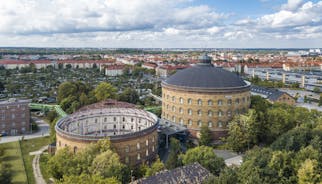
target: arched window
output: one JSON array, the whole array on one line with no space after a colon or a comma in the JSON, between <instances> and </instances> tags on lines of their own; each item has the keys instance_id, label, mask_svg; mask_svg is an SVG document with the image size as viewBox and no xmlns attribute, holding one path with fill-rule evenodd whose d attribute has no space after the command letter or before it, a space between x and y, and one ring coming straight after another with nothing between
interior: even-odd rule
<instances>
[{"instance_id":1,"label":"arched window","mask_svg":"<svg viewBox=\"0 0 322 184\"><path fill-rule=\"evenodd\" d=\"M198 126L201 127L202 127L202 123L200 119L198 122Z\"/></svg>"},{"instance_id":2,"label":"arched window","mask_svg":"<svg viewBox=\"0 0 322 184\"><path fill-rule=\"evenodd\" d=\"M172 111L175 112L175 106L172 106Z\"/></svg>"},{"instance_id":3,"label":"arched window","mask_svg":"<svg viewBox=\"0 0 322 184\"><path fill-rule=\"evenodd\" d=\"M218 116L221 117L222 117L223 113L220 109L218 112Z\"/></svg>"},{"instance_id":4,"label":"arched window","mask_svg":"<svg viewBox=\"0 0 322 184\"><path fill-rule=\"evenodd\" d=\"M130 147L129 146L125 146L125 152L128 153L130 149Z\"/></svg>"},{"instance_id":5,"label":"arched window","mask_svg":"<svg viewBox=\"0 0 322 184\"><path fill-rule=\"evenodd\" d=\"M192 103L192 99L189 98L187 101L190 106Z\"/></svg>"},{"instance_id":6,"label":"arched window","mask_svg":"<svg viewBox=\"0 0 322 184\"><path fill-rule=\"evenodd\" d=\"M183 114L183 110L180 106L179 111L180 112L178 113Z\"/></svg>"},{"instance_id":7,"label":"arched window","mask_svg":"<svg viewBox=\"0 0 322 184\"><path fill-rule=\"evenodd\" d=\"M222 100L218 100L217 104L219 105L217 106L222 106L223 105L223 101Z\"/></svg>"},{"instance_id":8,"label":"arched window","mask_svg":"<svg viewBox=\"0 0 322 184\"><path fill-rule=\"evenodd\" d=\"M236 104L239 104L240 101L238 97L235 101Z\"/></svg>"},{"instance_id":9,"label":"arched window","mask_svg":"<svg viewBox=\"0 0 322 184\"><path fill-rule=\"evenodd\" d=\"M188 125L191 126L192 126L192 120L190 118L188 121Z\"/></svg>"},{"instance_id":10,"label":"arched window","mask_svg":"<svg viewBox=\"0 0 322 184\"><path fill-rule=\"evenodd\" d=\"M213 105L213 101L212 100L208 100L208 106L212 106Z\"/></svg>"},{"instance_id":11,"label":"arched window","mask_svg":"<svg viewBox=\"0 0 322 184\"><path fill-rule=\"evenodd\" d=\"M180 104L183 104L184 102L183 98L180 97L179 100Z\"/></svg>"},{"instance_id":12,"label":"arched window","mask_svg":"<svg viewBox=\"0 0 322 184\"><path fill-rule=\"evenodd\" d=\"M169 99L169 95L167 95L167 99Z\"/></svg>"},{"instance_id":13,"label":"arched window","mask_svg":"<svg viewBox=\"0 0 322 184\"><path fill-rule=\"evenodd\" d=\"M181 126L182 125L185 123L183 123L183 119L181 118L179 118L179 122Z\"/></svg>"},{"instance_id":14,"label":"arched window","mask_svg":"<svg viewBox=\"0 0 322 184\"><path fill-rule=\"evenodd\" d=\"M166 107L167 111L169 109L169 105L167 105Z\"/></svg>"},{"instance_id":15,"label":"arched window","mask_svg":"<svg viewBox=\"0 0 322 184\"><path fill-rule=\"evenodd\" d=\"M149 154L149 152L147 148L146 153L146 158Z\"/></svg>"},{"instance_id":16,"label":"arched window","mask_svg":"<svg viewBox=\"0 0 322 184\"><path fill-rule=\"evenodd\" d=\"M228 110L227 112L227 116L230 117L232 114L231 110Z\"/></svg>"},{"instance_id":17,"label":"arched window","mask_svg":"<svg viewBox=\"0 0 322 184\"><path fill-rule=\"evenodd\" d=\"M232 100L230 99L228 99L227 103L228 105L232 105Z\"/></svg>"},{"instance_id":18,"label":"arched window","mask_svg":"<svg viewBox=\"0 0 322 184\"><path fill-rule=\"evenodd\" d=\"M150 145L149 144L149 140L147 138L146 142L146 146Z\"/></svg>"},{"instance_id":19,"label":"arched window","mask_svg":"<svg viewBox=\"0 0 322 184\"><path fill-rule=\"evenodd\" d=\"M77 147L75 145L73 152L74 150L74 154L77 153Z\"/></svg>"},{"instance_id":20,"label":"arched window","mask_svg":"<svg viewBox=\"0 0 322 184\"><path fill-rule=\"evenodd\" d=\"M211 117L213 116L213 113L210 109L208 112L208 116Z\"/></svg>"},{"instance_id":21,"label":"arched window","mask_svg":"<svg viewBox=\"0 0 322 184\"><path fill-rule=\"evenodd\" d=\"M197 102L200 107L202 104L202 100L200 99L199 98Z\"/></svg>"},{"instance_id":22,"label":"arched window","mask_svg":"<svg viewBox=\"0 0 322 184\"><path fill-rule=\"evenodd\" d=\"M139 152L137 155L137 160L140 160L141 159L140 154Z\"/></svg>"},{"instance_id":23,"label":"arched window","mask_svg":"<svg viewBox=\"0 0 322 184\"><path fill-rule=\"evenodd\" d=\"M211 127L213 126L213 124L210 120L208 123L208 127L212 128Z\"/></svg>"},{"instance_id":24,"label":"arched window","mask_svg":"<svg viewBox=\"0 0 322 184\"><path fill-rule=\"evenodd\" d=\"M200 110L197 111L199 117L200 116L202 115L202 111Z\"/></svg>"},{"instance_id":25,"label":"arched window","mask_svg":"<svg viewBox=\"0 0 322 184\"><path fill-rule=\"evenodd\" d=\"M172 102L175 102L175 96L172 96Z\"/></svg>"},{"instance_id":26,"label":"arched window","mask_svg":"<svg viewBox=\"0 0 322 184\"><path fill-rule=\"evenodd\" d=\"M137 146L137 150L140 150L140 143L138 141Z\"/></svg>"},{"instance_id":27,"label":"arched window","mask_svg":"<svg viewBox=\"0 0 322 184\"><path fill-rule=\"evenodd\" d=\"M246 100L245 101L245 97L244 98L243 96L242 101L244 104Z\"/></svg>"},{"instance_id":28,"label":"arched window","mask_svg":"<svg viewBox=\"0 0 322 184\"><path fill-rule=\"evenodd\" d=\"M236 115L240 114L239 113L239 109L236 109L235 112Z\"/></svg>"},{"instance_id":29,"label":"arched window","mask_svg":"<svg viewBox=\"0 0 322 184\"><path fill-rule=\"evenodd\" d=\"M221 121L220 120L217 124L217 127L221 128L223 126Z\"/></svg>"},{"instance_id":30,"label":"arched window","mask_svg":"<svg viewBox=\"0 0 322 184\"><path fill-rule=\"evenodd\" d=\"M176 120L175 116L172 116L172 120L175 124Z\"/></svg>"},{"instance_id":31,"label":"arched window","mask_svg":"<svg viewBox=\"0 0 322 184\"><path fill-rule=\"evenodd\" d=\"M188 109L188 114L191 115L192 115L192 110L190 109Z\"/></svg>"}]
</instances>

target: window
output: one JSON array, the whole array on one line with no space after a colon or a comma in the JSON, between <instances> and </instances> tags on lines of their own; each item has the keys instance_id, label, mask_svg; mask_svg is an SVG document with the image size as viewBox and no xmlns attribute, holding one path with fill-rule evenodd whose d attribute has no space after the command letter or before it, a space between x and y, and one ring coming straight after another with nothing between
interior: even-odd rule
<instances>
[{"instance_id":1,"label":"window","mask_svg":"<svg viewBox=\"0 0 322 184\"><path fill-rule=\"evenodd\" d=\"M175 124L176 119L175 116L172 116L172 120Z\"/></svg>"},{"instance_id":2,"label":"window","mask_svg":"<svg viewBox=\"0 0 322 184\"><path fill-rule=\"evenodd\" d=\"M149 154L149 152L147 148L146 153L146 158Z\"/></svg>"},{"instance_id":3,"label":"window","mask_svg":"<svg viewBox=\"0 0 322 184\"><path fill-rule=\"evenodd\" d=\"M172 102L175 102L175 96L172 97Z\"/></svg>"},{"instance_id":4,"label":"window","mask_svg":"<svg viewBox=\"0 0 322 184\"><path fill-rule=\"evenodd\" d=\"M180 104L183 104L184 102L183 98L180 97L179 100Z\"/></svg>"},{"instance_id":5,"label":"window","mask_svg":"<svg viewBox=\"0 0 322 184\"><path fill-rule=\"evenodd\" d=\"M237 98L235 101L236 104L239 104L240 100Z\"/></svg>"},{"instance_id":6,"label":"window","mask_svg":"<svg viewBox=\"0 0 322 184\"><path fill-rule=\"evenodd\" d=\"M175 106L172 106L172 111L175 112L175 108L176 110Z\"/></svg>"},{"instance_id":7,"label":"window","mask_svg":"<svg viewBox=\"0 0 322 184\"><path fill-rule=\"evenodd\" d=\"M232 100L230 98L227 102L228 105L232 105Z\"/></svg>"},{"instance_id":8,"label":"window","mask_svg":"<svg viewBox=\"0 0 322 184\"><path fill-rule=\"evenodd\" d=\"M211 121L208 122L208 127L210 127L210 129L213 125Z\"/></svg>"},{"instance_id":9,"label":"window","mask_svg":"<svg viewBox=\"0 0 322 184\"><path fill-rule=\"evenodd\" d=\"M140 160L141 159L140 154L139 152L137 155L137 160Z\"/></svg>"},{"instance_id":10,"label":"window","mask_svg":"<svg viewBox=\"0 0 322 184\"><path fill-rule=\"evenodd\" d=\"M116 124L114 124L114 129L116 129Z\"/></svg>"},{"instance_id":11,"label":"window","mask_svg":"<svg viewBox=\"0 0 322 184\"><path fill-rule=\"evenodd\" d=\"M239 114L239 110L237 108L235 111L236 116L237 115Z\"/></svg>"},{"instance_id":12,"label":"window","mask_svg":"<svg viewBox=\"0 0 322 184\"><path fill-rule=\"evenodd\" d=\"M77 153L77 147L75 145L73 152L74 150L74 154Z\"/></svg>"},{"instance_id":13,"label":"window","mask_svg":"<svg viewBox=\"0 0 322 184\"><path fill-rule=\"evenodd\" d=\"M199 125L197 126L202 127L202 123L199 119L198 124Z\"/></svg>"},{"instance_id":14,"label":"window","mask_svg":"<svg viewBox=\"0 0 322 184\"><path fill-rule=\"evenodd\" d=\"M126 146L125 148L125 152L128 153L130 149L129 146Z\"/></svg>"},{"instance_id":15,"label":"window","mask_svg":"<svg viewBox=\"0 0 322 184\"><path fill-rule=\"evenodd\" d=\"M169 105L167 105L166 107L167 111L169 109Z\"/></svg>"},{"instance_id":16,"label":"window","mask_svg":"<svg viewBox=\"0 0 322 184\"><path fill-rule=\"evenodd\" d=\"M123 117L123 122L125 122L125 117Z\"/></svg>"},{"instance_id":17,"label":"window","mask_svg":"<svg viewBox=\"0 0 322 184\"><path fill-rule=\"evenodd\" d=\"M25 113L24 113L20 116L23 118L25 118Z\"/></svg>"},{"instance_id":18,"label":"window","mask_svg":"<svg viewBox=\"0 0 322 184\"><path fill-rule=\"evenodd\" d=\"M217 127L221 128L222 126L222 122L219 121L217 125Z\"/></svg>"},{"instance_id":19,"label":"window","mask_svg":"<svg viewBox=\"0 0 322 184\"><path fill-rule=\"evenodd\" d=\"M105 122L107 122L107 118L105 116L104 121Z\"/></svg>"},{"instance_id":20,"label":"window","mask_svg":"<svg viewBox=\"0 0 322 184\"><path fill-rule=\"evenodd\" d=\"M208 112L208 116L211 117L213 116L213 113L210 109Z\"/></svg>"},{"instance_id":21,"label":"window","mask_svg":"<svg viewBox=\"0 0 322 184\"><path fill-rule=\"evenodd\" d=\"M179 111L180 112L178 113L183 114L183 110L180 106Z\"/></svg>"},{"instance_id":22,"label":"window","mask_svg":"<svg viewBox=\"0 0 322 184\"><path fill-rule=\"evenodd\" d=\"M137 143L137 150L140 150L140 143Z\"/></svg>"},{"instance_id":23,"label":"window","mask_svg":"<svg viewBox=\"0 0 322 184\"><path fill-rule=\"evenodd\" d=\"M218 116L221 117L222 117L222 113L223 114L221 110L218 111Z\"/></svg>"},{"instance_id":24,"label":"window","mask_svg":"<svg viewBox=\"0 0 322 184\"><path fill-rule=\"evenodd\" d=\"M188 125L191 126L192 126L192 120L190 118L188 121Z\"/></svg>"},{"instance_id":25,"label":"window","mask_svg":"<svg viewBox=\"0 0 322 184\"><path fill-rule=\"evenodd\" d=\"M95 123L97 123L98 122L96 118L95 119Z\"/></svg>"},{"instance_id":26,"label":"window","mask_svg":"<svg viewBox=\"0 0 322 184\"><path fill-rule=\"evenodd\" d=\"M154 152L155 151L155 147L153 146L152 148L152 152Z\"/></svg>"},{"instance_id":27,"label":"window","mask_svg":"<svg viewBox=\"0 0 322 184\"><path fill-rule=\"evenodd\" d=\"M208 106L212 106L213 105L213 101L212 100L208 100Z\"/></svg>"},{"instance_id":28,"label":"window","mask_svg":"<svg viewBox=\"0 0 322 184\"><path fill-rule=\"evenodd\" d=\"M152 140L152 142L155 142L155 137L153 135Z\"/></svg>"},{"instance_id":29,"label":"window","mask_svg":"<svg viewBox=\"0 0 322 184\"><path fill-rule=\"evenodd\" d=\"M222 106L223 105L223 101L222 100L218 100L217 104L219 105L217 106Z\"/></svg>"},{"instance_id":30,"label":"window","mask_svg":"<svg viewBox=\"0 0 322 184\"><path fill-rule=\"evenodd\" d=\"M12 114L12 119L15 119L15 114Z\"/></svg>"},{"instance_id":31,"label":"window","mask_svg":"<svg viewBox=\"0 0 322 184\"><path fill-rule=\"evenodd\" d=\"M244 98L243 96L242 101L244 104L246 100L245 101L245 97Z\"/></svg>"},{"instance_id":32,"label":"window","mask_svg":"<svg viewBox=\"0 0 322 184\"><path fill-rule=\"evenodd\" d=\"M192 115L192 110L190 109L188 109L188 114L191 115Z\"/></svg>"},{"instance_id":33,"label":"window","mask_svg":"<svg viewBox=\"0 0 322 184\"><path fill-rule=\"evenodd\" d=\"M113 120L116 121L116 117L114 117Z\"/></svg>"},{"instance_id":34,"label":"window","mask_svg":"<svg viewBox=\"0 0 322 184\"><path fill-rule=\"evenodd\" d=\"M201 116L202 115L202 111L200 110L197 111L198 116Z\"/></svg>"},{"instance_id":35,"label":"window","mask_svg":"<svg viewBox=\"0 0 322 184\"><path fill-rule=\"evenodd\" d=\"M149 144L149 140L147 138L146 142L146 146L150 145Z\"/></svg>"},{"instance_id":36,"label":"window","mask_svg":"<svg viewBox=\"0 0 322 184\"><path fill-rule=\"evenodd\" d=\"M183 125L183 119L181 117L179 120L180 125Z\"/></svg>"},{"instance_id":37,"label":"window","mask_svg":"<svg viewBox=\"0 0 322 184\"><path fill-rule=\"evenodd\" d=\"M127 155L125 158L125 163L129 163L129 157Z\"/></svg>"},{"instance_id":38,"label":"window","mask_svg":"<svg viewBox=\"0 0 322 184\"><path fill-rule=\"evenodd\" d=\"M193 104L192 103L192 99L189 98L187 102L188 102L189 105Z\"/></svg>"},{"instance_id":39,"label":"window","mask_svg":"<svg viewBox=\"0 0 322 184\"><path fill-rule=\"evenodd\" d=\"M230 117L232 113L231 110L228 110L227 112L227 116Z\"/></svg>"},{"instance_id":40,"label":"window","mask_svg":"<svg viewBox=\"0 0 322 184\"><path fill-rule=\"evenodd\" d=\"M202 100L200 99L199 98L197 102L200 107L202 104Z\"/></svg>"}]
</instances>

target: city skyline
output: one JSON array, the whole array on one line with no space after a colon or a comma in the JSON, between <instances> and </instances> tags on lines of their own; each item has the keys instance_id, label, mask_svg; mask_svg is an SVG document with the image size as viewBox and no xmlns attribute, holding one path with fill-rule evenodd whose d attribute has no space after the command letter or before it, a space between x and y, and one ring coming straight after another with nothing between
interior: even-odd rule
<instances>
[{"instance_id":1,"label":"city skyline","mask_svg":"<svg viewBox=\"0 0 322 184\"><path fill-rule=\"evenodd\" d=\"M141 0L125 1L108 1L100 0L75 2L71 1L54 0L36 1L17 0L1 2L0 7L0 47L86 47L127 48L309 48L322 47L322 1L314 0L309 1L305 0L251 0L245 3L235 0L222 1L194 0L164 1L159 0L145 1Z\"/></svg>"}]
</instances>

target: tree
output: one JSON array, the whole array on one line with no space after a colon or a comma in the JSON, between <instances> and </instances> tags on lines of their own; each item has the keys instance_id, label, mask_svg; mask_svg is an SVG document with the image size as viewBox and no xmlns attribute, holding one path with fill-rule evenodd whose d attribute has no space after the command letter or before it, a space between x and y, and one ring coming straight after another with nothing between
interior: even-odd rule
<instances>
[{"instance_id":1,"label":"tree","mask_svg":"<svg viewBox=\"0 0 322 184\"><path fill-rule=\"evenodd\" d=\"M297 173L298 179L298 183L301 184L317 184L322 182L322 179L319 171L317 167L318 167L318 162L315 160L307 159L301 166Z\"/></svg>"},{"instance_id":2,"label":"tree","mask_svg":"<svg viewBox=\"0 0 322 184\"><path fill-rule=\"evenodd\" d=\"M120 94L118 99L121 101L123 101L135 104L139 101L139 95L135 89L129 88L127 88Z\"/></svg>"},{"instance_id":3,"label":"tree","mask_svg":"<svg viewBox=\"0 0 322 184\"><path fill-rule=\"evenodd\" d=\"M0 80L0 92L4 90L5 89L4 82L3 84Z\"/></svg>"},{"instance_id":4,"label":"tree","mask_svg":"<svg viewBox=\"0 0 322 184\"><path fill-rule=\"evenodd\" d=\"M322 106L322 94L320 94L320 96L318 104L320 106Z\"/></svg>"},{"instance_id":5,"label":"tree","mask_svg":"<svg viewBox=\"0 0 322 184\"><path fill-rule=\"evenodd\" d=\"M254 110L249 110L247 114L243 115L236 115L230 123L228 134L228 138L224 139L227 144L229 148L237 152L243 152L247 149L248 149L257 143L258 143L258 136L260 135L262 126L261 128L260 124L256 121L256 114Z\"/></svg>"},{"instance_id":6,"label":"tree","mask_svg":"<svg viewBox=\"0 0 322 184\"><path fill-rule=\"evenodd\" d=\"M180 156L184 165L193 164L191 163L197 162L207 169L212 173L216 175L219 175L220 171L224 168L225 164L223 159L216 156L212 148L211 147L203 146L200 146L190 149L184 154Z\"/></svg>"},{"instance_id":7,"label":"tree","mask_svg":"<svg viewBox=\"0 0 322 184\"><path fill-rule=\"evenodd\" d=\"M226 167L221 171L219 176L212 176L204 183L207 184L237 184L238 182L238 177L237 172L238 174L238 168L236 167Z\"/></svg>"},{"instance_id":8,"label":"tree","mask_svg":"<svg viewBox=\"0 0 322 184\"><path fill-rule=\"evenodd\" d=\"M212 140L211 133L211 132L208 126L205 125L201 127L200 134L199 144L202 145L206 146L210 146Z\"/></svg>"},{"instance_id":9,"label":"tree","mask_svg":"<svg viewBox=\"0 0 322 184\"><path fill-rule=\"evenodd\" d=\"M313 90L313 92L318 93L320 93L321 92L319 87L315 87Z\"/></svg>"},{"instance_id":10,"label":"tree","mask_svg":"<svg viewBox=\"0 0 322 184\"><path fill-rule=\"evenodd\" d=\"M96 87L94 91L96 99L99 101L105 100L110 98L114 98L116 91L116 90L111 84L106 82L103 82L101 83Z\"/></svg>"},{"instance_id":11,"label":"tree","mask_svg":"<svg viewBox=\"0 0 322 184\"><path fill-rule=\"evenodd\" d=\"M80 175L76 175L64 176L63 179L57 182L59 184L87 184L91 183L100 184L118 184L122 183L120 182L115 178L114 177L108 178L104 178L98 175L94 175L84 174L84 173Z\"/></svg>"},{"instance_id":12,"label":"tree","mask_svg":"<svg viewBox=\"0 0 322 184\"><path fill-rule=\"evenodd\" d=\"M73 95L77 94L77 86L72 82L65 82L61 84L60 84L58 88L58 93L57 97L58 103L61 103L62 100L70 96L75 96Z\"/></svg>"},{"instance_id":13,"label":"tree","mask_svg":"<svg viewBox=\"0 0 322 184\"><path fill-rule=\"evenodd\" d=\"M113 177L113 176L118 178L119 180L123 177L120 174L124 166L124 165L120 163L119 157L117 153L116 153L111 150L108 150L96 156L92 163L91 168L91 172L94 174L96 174L101 176L105 178Z\"/></svg>"},{"instance_id":14,"label":"tree","mask_svg":"<svg viewBox=\"0 0 322 184\"><path fill-rule=\"evenodd\" d=\"M176 138L171 138L170 141L170 152L167 160L165 164L167 169L173 169L181 165L181 164L178 158L179 158L178 156L181 152L180 148L180 144L179 140L175 139Z\"/></svg>"},{"instance_id":15,"label":"tree","mask_svg":"<svg viewBox=\"0 0 322 184\"><path fill-rule=\"evenodd\" d=\"M62 149L57 151L53 157L51 157L48 163L49 167L49 171L52 176L56 179L60 179L65 175L76 175L81 174L74 168L78 165L77 164L73 158L74 156L68 147Z\"/></svg>"},{"instance_id":16,"label":"tree","mask_svg":"<svg viewBox=\"0 0 322 184\"><path fill-rule=\"evenodd\" d=\"M160 171L164 170L165 168L164 164L161 162L159 158L152 164L152 166L146 170L145 177L148 177L153 175Z\"/></svg>"}]
</instances>

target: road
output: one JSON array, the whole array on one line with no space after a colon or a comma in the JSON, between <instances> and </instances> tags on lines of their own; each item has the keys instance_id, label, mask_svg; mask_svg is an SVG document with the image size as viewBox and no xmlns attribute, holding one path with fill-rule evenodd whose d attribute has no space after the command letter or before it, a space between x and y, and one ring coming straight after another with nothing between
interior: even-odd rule
<instances>
[{"instance_id":1,"label":"road","mask_svg":"<svg viewBox=\"0 0 322 184\"><path fill-rule=\"evenodd\" d=\"M49 125L45 121L38 118L33 117L34 121L35 121L39 128L39 130L37 132L30 134L21 135L17 136L8 136L0 137L0 144L11 142L14 142L20 140L24 135L24 139L32 139L47 136L49 135L49 129L50 131Z\"/></svg>"},{"instance_id":2,"label":"road","mask_svg":"<svg viewBox=\"0 0 322 184\"><path fill-rule=\"evenodd\" d=\"M46 184L45 179L44 179L40 169L40 165L39 160L40 160L40 156L44 151L48 149L48 146L45 146L43 147L39 150L34 152L30 152L29 155L35 155L35 156L32 163L32 167L34 172L34 176L35 178L36 184Z\"/></svg>"}]
</instances>

